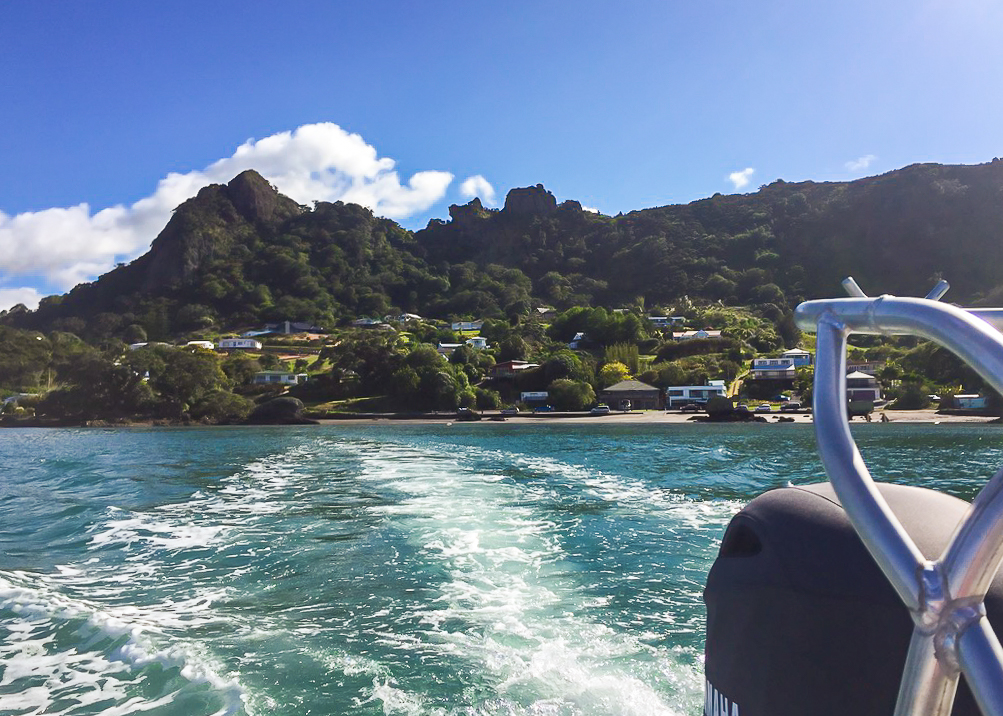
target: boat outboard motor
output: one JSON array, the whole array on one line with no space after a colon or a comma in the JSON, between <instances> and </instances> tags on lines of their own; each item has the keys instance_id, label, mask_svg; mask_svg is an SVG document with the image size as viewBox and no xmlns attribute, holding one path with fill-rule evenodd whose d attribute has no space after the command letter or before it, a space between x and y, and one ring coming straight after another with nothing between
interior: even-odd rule
<instances>
[{"instance_id":1,"label":"boat outboard motor","mask_svg":"<svg viewBox=\"0 0 1003 716\"><path fill-rule=\"evenodd\" d=\"M890 716L894 711L913 626L909 613L853 529L829 482L770 491L751 501L729 524L703 594L707 610L704 716ZM968 502L923 488L879 483L878 489L926 559L937 559L950 540L959 521L968 513ZM1003 581L998 574L985 600L988 618L996 630L1003 616ZM976 716L980 713L962 675L951 716Z\"/></svg>"}]
</instances>

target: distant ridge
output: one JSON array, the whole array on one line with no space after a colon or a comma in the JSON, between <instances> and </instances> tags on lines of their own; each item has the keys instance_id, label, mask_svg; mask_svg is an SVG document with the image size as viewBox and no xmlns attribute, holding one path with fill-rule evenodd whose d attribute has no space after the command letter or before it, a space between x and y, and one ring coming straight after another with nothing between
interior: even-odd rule
<instances>
[{"instance_id":1,"label":"distant ridge","mask_svg":"<svg viewBox=\"0 0 1003 716\"><path fill-rule=\"evenodd\" d=\"M245 171L225 185L210 185L180 206L144 256L62 296L46 298L36 312L10 311L2 320L8 324L94 336L119 336L130 326L141 326L151 339L200 329L289 319L334 325L359 316L380 316L394 311L436 316L517 319L535 305L626 305L665 306L682 297L762 306L779 317L805 298L840 295L839 279L852 273L869 292L923 293L937 276L951 280L953 300L967 302L1003 296L1003 161L970 166L919 164L853 182L774 182L749 195L719 195L687 204L644 209L613 218L585 211L577 201L559 202L542 184L511 190L501 210L487 209L477 200L449 207L450 221L435 220L414 233L361 207L340 202L304 207L278 192L254 170Z\"/></svg>"}]
</instances>

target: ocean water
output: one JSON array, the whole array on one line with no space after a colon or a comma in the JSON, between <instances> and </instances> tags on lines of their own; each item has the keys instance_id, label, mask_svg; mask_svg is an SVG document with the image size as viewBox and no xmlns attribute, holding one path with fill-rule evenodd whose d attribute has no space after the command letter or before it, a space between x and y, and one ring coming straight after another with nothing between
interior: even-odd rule
<instances>
[{"instance_id":1,"label":"ocean water","mask_svg":"<svg viewBox=\"0 0 1003 716\"><path fill-rule=\"evenodd\" d=\"M0 440L0 714L200 714L619 715L698 714L702 703L703 583L728 519L747 501L768 488L823 480L810 427L794 425L708 426L610 426L593 423L577 425L462 424L431 426L312 426L281 428L4 430ZM855 425L857 440L877 479L933 486L969 500L1003 462L1003 432L990 426Z\"/></svg>"}]
</instances>

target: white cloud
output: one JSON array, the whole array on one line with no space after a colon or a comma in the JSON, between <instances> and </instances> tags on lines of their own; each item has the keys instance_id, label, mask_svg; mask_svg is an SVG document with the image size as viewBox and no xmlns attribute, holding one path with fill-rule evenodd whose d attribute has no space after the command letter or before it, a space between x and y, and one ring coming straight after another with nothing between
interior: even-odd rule
<instances>
[{"instance_id":1,"label":"white cloud","mask_svg":"<svg viewBox=\"0 0 1003 716\"><path fill-rule=\"evenodd\" d=\"M426 210L443 197L454 175L440 171L419 171L402 185L392 158L378 157L376 149L357 134L349 133L333 123L307 125L258 140L248 140L229 157L223 158L201 171L167 174L151 195L128 206L120 205L93 212L88 204L9 215L0 212L0 279L16 276L40 276L57 290L66 290L111 269L117 261L128 261L144 253L168 220L174 208L210 183L225 183L245 169L256 169L282 192L300 203L341 200L362 204L382 216L398 219ZM6 291L24 291L32 289L2 289Z\"/></svg>"},{"instance_id":2,"label":"white cloud","mask_svg":"<svg viewBox=\"0 0 1003 716\"><path fill-rule=\"evenodd\" d=\"M846 162L844 166L849 172L856 172L866 170L877 157L873 153L859 157L858 159Z\"/></svg>"},{"instance_id":3,"label":"white cloud","mask_svg":"<svg viewBox=\"0 0 1003 716\"><path fill-rule=\"evenodd\" d=\"M582 205L583 210L589 212L598 214L601 213L597 208Z\"/></svg>"},{"instance_id":4,"label":"white cloud","mask_svg":"<svg viewBox=\"0 0 1003 716\"><path fill-rule=\"evenodd\" d=\"M730 173L728 176L728 180L732 182L736 190L739 190L745 187L750 183L750 179L755 170L756 169L750 167L743 170Z\"/></svg>"},{"instance_id":5,"label":"white cloud","mask_svg":"<svg viewBox=\"0 0 1003 716\"><path fill-rule=\"evenodd\" d=\"M0 311L8 309L18 304L23 304L30 309L35 309L43 295L33 288L27 287L23 288L0 288Z\"/></svg>"},{"instance_id":6,"label":"white cloud","mask_svg":"<svg viewBox=\"0 0 1003 716\"><path fill-rule=\"evenodd\" d=\"M469 200L479 196L487 205L494 206L496 203L496 192L492 185L481 175L474 175L466 179L460 186L460 191L463 196Z\"/></svg>"}]
</instances>

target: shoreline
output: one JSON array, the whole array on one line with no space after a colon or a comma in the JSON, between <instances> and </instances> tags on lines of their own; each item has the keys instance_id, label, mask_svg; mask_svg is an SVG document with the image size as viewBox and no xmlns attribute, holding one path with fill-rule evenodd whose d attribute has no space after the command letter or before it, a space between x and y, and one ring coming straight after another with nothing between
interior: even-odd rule
<instances>
[{"instance_id":1,"label":"shoreline","mask_svg":"<svg viewBox=\"0 0 1003 716\"><path fill-rule=\"evenodd\" d=\"M761 415L767 419L765 423L753 421L716 422L693 420L694 414L657 411L634 411L627 413L614 412L607 415L595 416L587 414L522 414L515 416L504 416L504 421L491 419L499 415L497 411L485 412L479 421L459 421L454 414L430 415L411 417L393 416L357 416L341 418L317 418L321 425L349 424L353 425L374 424L384 425L395 424L440 424L455 423L488 424L501 423L526 425L531 424L646 424L650 425L667 424L732 425L743 423L766 425L810 424L814 422L811 413L774 413ZM997 419L991 416L951 415L939 414L933 409L904 411L876 411L870 423L860 417L852 419L851 424L987 424ZM777 421L780 416L793 419L793 423ZM887 415L889 419L883 423L880 418L881 414Z\"/></svg>"},{"instance_id":2,"label":"shoreline","mask_svg":"<svg viewBox=\"0 0 1003 716\"><path fill-rule=\"evenodd\" d=\"M588 413L564 413L542 414L524 413L514 416L501 416L497 410L483 413L481 421L458 420L455 413L425 414L348 414L343 417L312 418L303 423L225 424L176 423L157 420L143 420L116 422L96 421L88 425L54 422L33 424L30 420L22 424L0 420L0 428L113 428L236 427L274 427L293 424L342 425L443 425L455 423L529 425L534 424L669 425L684 424L717 425L753 424L762 425L813 424L813 416L809 413L760 414L764 421L710 421L693 419L705 414L653 411L612 412L606 415L592 415ZM850 424L952 424L987 425L998 419L990 416L940 414L932 409L904 411L876 411L869 422L859 417L853 419ZM888 415L888 421L882 423L880 415ZM790 418L781 422L779 417Z\"/></svg>"}]
</instances>

